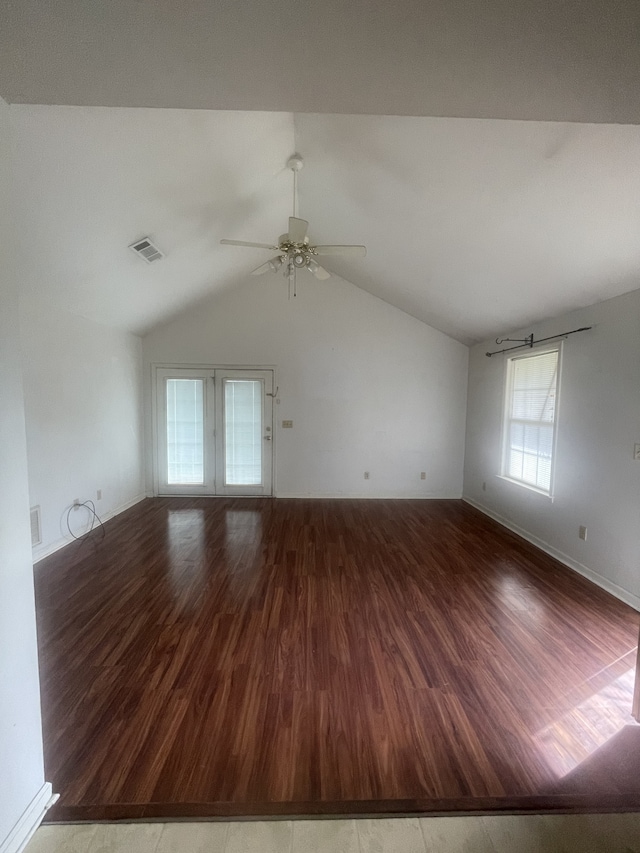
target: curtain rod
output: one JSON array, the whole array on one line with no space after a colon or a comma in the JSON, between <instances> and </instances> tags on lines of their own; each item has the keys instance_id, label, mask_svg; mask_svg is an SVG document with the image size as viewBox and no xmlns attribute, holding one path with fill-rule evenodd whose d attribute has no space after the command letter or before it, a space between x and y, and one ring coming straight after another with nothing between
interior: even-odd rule
<instances>
[{"instance_id":1,"label":"curtain rod","mask_svg":"<svg viewBox=\"0 0 640 853\"><path fill-rule=\"evenodd\" d=\"M496 344L500 344L507 341L521 341L516 346L506 348L492 352L486 352L486 356L490 357L494 355L523 348L533 348L534 344L538 344L544 342L560 338L564 338L576 333L592 329L594 327L581 327L581 328L536 340L535 341L533 333L523 339L516 339L506 338L502 339L496 338Z\"/></svg>"}]
</instances>

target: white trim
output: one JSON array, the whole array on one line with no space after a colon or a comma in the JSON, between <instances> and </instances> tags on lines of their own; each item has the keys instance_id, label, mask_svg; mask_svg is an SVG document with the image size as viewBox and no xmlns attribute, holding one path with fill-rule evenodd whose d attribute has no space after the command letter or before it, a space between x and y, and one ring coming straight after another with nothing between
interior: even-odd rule
<instances>
[{"instance_id":1,"label":"white trim","mask_svg":"<svg viewBox=\"0 0 640 853\"><path fill-rule=\"evenodd\" d=\"M604 590L636 610L640 612L640 597L619 586L593 569L579 562L553 546L467 496L463 496L462 500L549 555L577 573L591 581Z\"/></svg>"},{"instance_id":2,"label":"white trim","mask_svg":"<svg viewBox=\"0 0 640 853\"><path fill-rule=\"evenodd\" d=\"M346 500L460 500L463 496L459 493L434 493L396 494L392 493L378 494L348 493L320 493L310 492L308 493L280 493L277 495L278 499L314 499L323 500L327 499Z\"/></svg>"},{"instance_id":3,"label":"white trim","mask_svg":"<svg viewBox=\"0 0 640 853\"><path fill-rule=\"evenodd\" d=\"M57 800L59 795L53 795L51 783L45 782L0 846L0 853L21 853L38 828L46 812Z\"/></svg>"},{"instance_id":4,"label":"white trim","mask_svg":"<svg viewBox=\"0 0 640 853\"><path fill-rule=\"evenodd\" d=\"M268 495L243 495L238 497L249 499L286 499L305 500L309 499L328 500L332 499L341 500L461 500L463 496L459 493L451 494L447 493L385 494L339 493L300 493L296 492ZM147 494L149 498L160 498L175 497L186 498L199 497L218 500L235 496L223 495L201 495L197 496L180 494L165 494L158 496Z\"/></svg>"},{"instance_id":5,"label":"white trim","mask_svg":"<svg viewBox=\"0 0 640 853\"><path fill-rule=\"evenodd\" d=\"M33 554L33 561L34 565L40 561L75 541L75 540L64 537L47 546L44 550L38 550L38 552ZM145 499L147 495L143 493L138 495L131 500L100 516L102 521L106 521L120 514Z\"/></svg>"},{"instance_id":6,"label":"white trim","mask_svg":"<svg viewBox=\"0 0 640 853\"><path fill-rule=\"evenodd\" d=\"M275 497L274 495L259 495L255 494L243 495L206 494L192 494L178 493L172 494L163 492L162 494L157 496L151 495L149 497L161 499L168 498L182 498L191 499L196 498L201 499L223 499L233 497L238 497L244 499L271 499Z\"/></svg>"},{"instance_id":7,"label":"white trim","mask_svg":"<svg viewBox=\"0 0 640 853\"><path fill-rule=\"evenodd\" d=\"M500 474L494 475L499 479L503 481L519 487L520 488L524 488L539 495L544 498L553 502L554 500L554 495L547 492L523 481L516 480L507 476Z\"/></svg>"},{"instance_id":8,"label":"white trim","mask_svg":"<svg viewBox=\"0 0 640 853\"><path fill-rule=\"evenodd\" d=\"M250 364L236 364L216 363L215 365L204 363L161 362L152 362L150 366L154 369L156 368L167 369L209 370L213 369L232 370L274 370L274 375L278 366L271 364L264 365Z\"/></svg>"}]
</instances>

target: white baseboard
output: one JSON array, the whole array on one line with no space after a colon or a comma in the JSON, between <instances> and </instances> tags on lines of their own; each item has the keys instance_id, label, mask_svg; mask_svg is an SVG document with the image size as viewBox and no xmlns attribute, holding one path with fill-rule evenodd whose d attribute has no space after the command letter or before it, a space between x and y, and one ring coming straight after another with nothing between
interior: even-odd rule
<instances>
[{"instance_id":1,"label":"white baseboard","mask_svg":"<svg viewBox=\"0 0 640 853\"><path fill-rule=\"evenodd\" d=\"M33 558L34 564L49 556L59 550L75 541L68 537L64 537L45 547L44 550L34 549ZM147 497L146 494L139 494L131 500L100 516L101 520L104 522L120 514L143 500Z\"/></svg>"},{"instance_id":2,"label":"white baseboard","mask_svg":"<svg viewBox=\"0 0 640 853\"><path fill-rule=\"evenodd\" d=\"M39 826L46 812L58 799L58 795L53 795L51 783L44 783L10 833L0 845L0 853L21 853Z\"/></svg>"},{"instance_id":3,"label":"white baseboard","mask_svg":"<svg viewBox=\"0 0 640 853\"><path fill-rule=\"evenodd\" d=\"M279 491L274 497L281 499L308 499L327 500L331 499L336 500L419 500L423 499L428 500L461 500L461 494L422 493L410 494L374 494L376 495L356 493L352 494L342 493L291 493Z\"/></svg>"},{"instance_id":4,"label":"white baseboard","mask_svg":"<svg viewBox=\"0 0 640 853\"><path fill-rule=\"evenodd\" d=\"M522 528L490 509L468 497L463 496L462 500L503 526L584 577L636 610L640 612L640 597L619 586L594 570L578 561Z\"/></svg>"}]
</instances>

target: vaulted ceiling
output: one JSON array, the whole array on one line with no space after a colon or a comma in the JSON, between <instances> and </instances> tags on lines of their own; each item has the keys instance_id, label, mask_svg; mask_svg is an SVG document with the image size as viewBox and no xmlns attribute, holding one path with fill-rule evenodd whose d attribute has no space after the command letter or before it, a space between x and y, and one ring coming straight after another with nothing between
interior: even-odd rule
<instances>
[{"instance_id":1,"label":"vaulted ceiling","mask_svg":"<svg viewBox=\"0 0 640 853\"><path fill-rule=\"evenodd\" d=\"M367 259L326 261L335 273L460 340L470 342L640 287L640 4L632 0L609 4L588 0L579 3L449 0L406 0L401 5L374 0L309 2L305 0L148 2L124 0L92 5L80 0L3 1L0 6L0 95L10 102L15 137L16 211L23 268L22 298L54 303L114 326L141 333L207 295L239 284L268 254L218 245L221 237L271 242L285 229L292 202L292 179L284 164L295 149L306 158L299 186L300 215L310 220L314 241L367 244ZM155 238L167 258L148 267L126 247L146 233Z\"/></svg>"}]
</instances>

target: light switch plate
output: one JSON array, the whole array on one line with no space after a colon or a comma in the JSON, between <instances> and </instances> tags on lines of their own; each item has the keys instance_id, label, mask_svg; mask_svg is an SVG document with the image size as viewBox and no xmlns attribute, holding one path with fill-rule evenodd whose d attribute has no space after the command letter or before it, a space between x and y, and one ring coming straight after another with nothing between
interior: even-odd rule
<instances>
[{"instance_id":1,"label":"light switch plate","mask_svg":"<svg viewBox=\"0 0 640 853\"><path fill-rule=\"evenodd\" d=\"M636 443L634 446L634 460L639 461L640 461L640 443Z\"/></svg>"},{"instance_id":2,"label":"light switch plate","mask_svg":"<svg viewBox=\"0 0 640 853\"><path fill-rule=\"evenodd\" d=\"M293 428L293 420L282 420L282 428L286 429L291 428Z\"/></svg>"}]
</instances>

